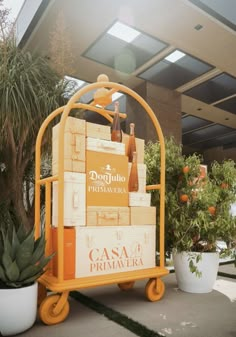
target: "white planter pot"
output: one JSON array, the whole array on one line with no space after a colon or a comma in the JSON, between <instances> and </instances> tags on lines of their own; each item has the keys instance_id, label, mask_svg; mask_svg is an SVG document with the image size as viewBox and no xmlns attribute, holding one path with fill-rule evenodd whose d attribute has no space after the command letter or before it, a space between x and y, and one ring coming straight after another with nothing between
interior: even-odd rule
<instances>
[{"instance_id":1,"label":"white planter pot","mask_svg":"<svg viewBox=\"0 0 236 337\"><path fill-rule=\"evenodd\" d=\"M198 269L202 274L202 277L197 277L196 274L191 272L189 268L189 255L186 251L181 253L175 253L173 257L175 272L178 285L179 289L187 292L196 293L207 293L212 291L217 275L219 263L219 253L201 253L202 258L196 265ZM193 254L201 254L199 253L190 253Z\"/></svg>"},{"instance_id":2,"label":"white planter pot","mask_svg":"<svg viewBox=\"0 0 236 337\"><path fill-rule=\"evenodd\" d=\"M33 285L21 288L11 289L0 289L0 333L4 336L11 336L22 332L30 328L34 323L36 319L37 309L37 302L38 284L36 281Z\"/></svg>"}]
</instances>

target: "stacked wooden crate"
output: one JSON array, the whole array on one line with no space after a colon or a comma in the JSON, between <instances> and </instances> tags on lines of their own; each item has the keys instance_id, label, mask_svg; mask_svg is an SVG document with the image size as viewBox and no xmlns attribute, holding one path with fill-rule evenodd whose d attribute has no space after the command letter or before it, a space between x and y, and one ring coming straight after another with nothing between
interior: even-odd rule
<instances>
[{"instance_id":1,"label":"stacked wooden crate","mask_svg":"<svg viewBox=\"0 0 236 337\"><path fill-rule=\"evenodd\" d=\"M64 229L64 278L68 279L155 267L156 208L150 206L150 194L146 192L146 166L144 162L144 140L136 139L138 158L139 191L135 192L128 192L128 182L131 165L127 158L128 135L123 135L123 143L111 142L111 132L110 127L87 122L69 116L66 121L64 143L64 217L62 225ZM53 250L61 249L57 245L58 207L58 182L53 182L52 230ZM54 175L58 174L59 132L59 123L53 129L52 170ZM57 276L57 260L55 256L53 272Z\"/></svg>"}]
</instances>

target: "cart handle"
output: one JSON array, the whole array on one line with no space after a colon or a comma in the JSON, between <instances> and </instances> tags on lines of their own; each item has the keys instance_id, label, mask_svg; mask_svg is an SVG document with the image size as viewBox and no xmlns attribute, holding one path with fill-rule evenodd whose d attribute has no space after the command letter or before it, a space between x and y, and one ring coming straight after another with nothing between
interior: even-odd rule
<instances>
[{"instance_id":1,"label":"cart handle","mask_svg":"<svg viewBox=\"0 0 236 337\"><path fill-rule=\"evenodd\" d=\"M146 191L155 190L160 190L161 189L161 185L160 184L156 184L154 185L147 185L146 187Z\"/></svg>"}]
</instances>

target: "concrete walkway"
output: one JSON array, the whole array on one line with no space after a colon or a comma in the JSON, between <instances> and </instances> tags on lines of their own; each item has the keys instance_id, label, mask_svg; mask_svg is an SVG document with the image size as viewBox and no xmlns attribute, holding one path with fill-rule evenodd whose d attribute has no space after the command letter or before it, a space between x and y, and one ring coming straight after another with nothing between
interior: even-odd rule
<instances>
[{"instance_id":1,"label":"concrete walkway","mask_svg":"<svg viewBox=\"0 0 236 337\"><path fill-rule=\"evenodd\" d=\"M102 287L84 290L81 293L106 306L123 314L147 327L151 331L141 336L155 336L152 331L164 336L183 337L236 337L236 279L219 276L216 285L216 289L208 294L192 294L183 292L178 290L174 272L163 278L166 288L165 294L162 300L152 303L146 300L144 292L146 281L138 281L132 290L125 292L121 291L116 285ZM80 303L74 299L70 297L70 313L67 319L63 323L52 326L46 326L39 321L28 331L17 336L32 337L79 337L131 337L136 335L123 327L90 309ZM225 265L220 267L221 272L236 275L236 268L232 265Z\"/></svg>"}]
</instances>

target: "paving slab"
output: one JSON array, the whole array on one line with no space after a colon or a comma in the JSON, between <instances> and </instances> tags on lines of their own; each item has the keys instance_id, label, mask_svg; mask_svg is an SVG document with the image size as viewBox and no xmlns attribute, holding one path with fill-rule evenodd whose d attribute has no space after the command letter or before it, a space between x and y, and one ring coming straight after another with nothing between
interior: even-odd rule
<instances>
[{"instance_id":1,"label":"paving slab","mask_svg":"<svg viewBox=\"0 0 236 337\"><path fill-rule=\"evenodd\" d=\"M193 294L184 292L178 289L174 272L163 278L166 288L164 296L159 302L149 302L145 296L145 287L147 280L136 282L133 289L125 292L120 290L117 285L106 286L83 290L79 291L84 295L99 303L120 313L150 329L150 333L144 334L142 336L153 336L153 331L160 335L178 337L236 337L236 301L231 299L219 289L207 294ZM32 337L40 337L44 336L51 337L76 337L80 336L93 337L132 337L137 335L125 328L90 309L74 299L70 297L70 312L68 318L63 322L57 325L51 326L46 326L38 319L32 329L17 336ZM236 279L224 277L218 277L218 281L228 281L227 285L236 293ZM231 274L235 273L235 268L231 265L220 266L220 271L227 272Z\"/></svg>"}]
</instances>

